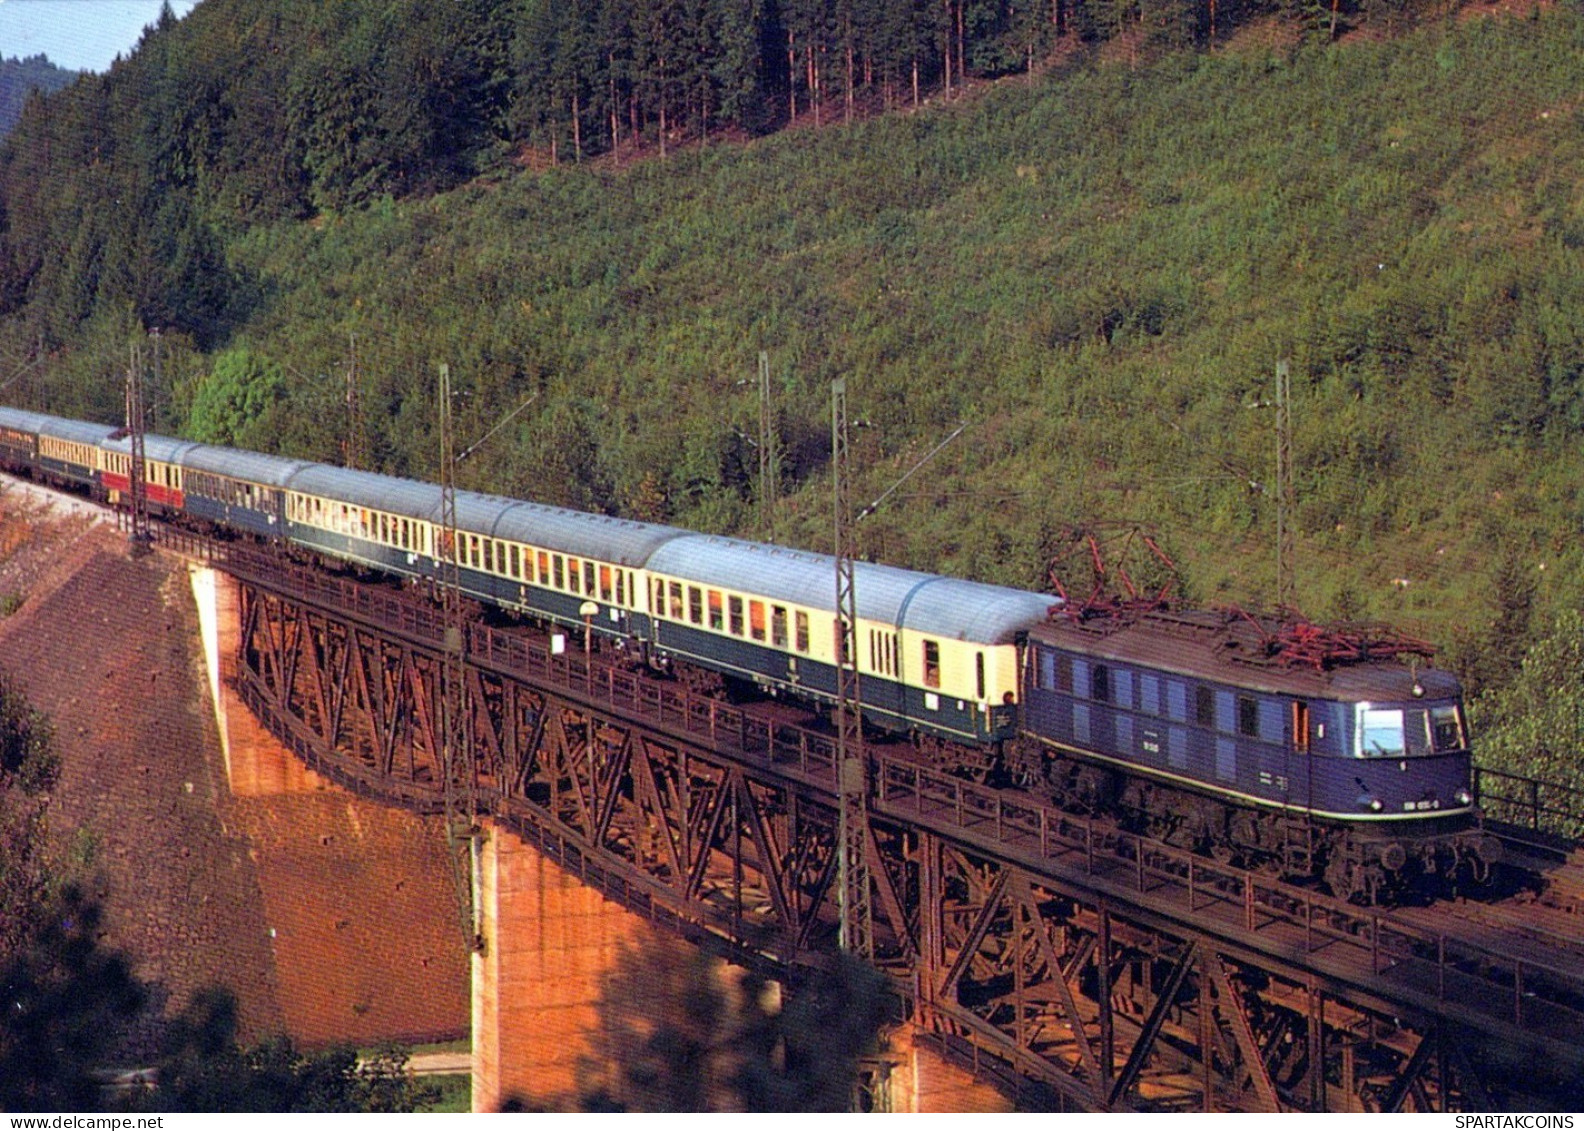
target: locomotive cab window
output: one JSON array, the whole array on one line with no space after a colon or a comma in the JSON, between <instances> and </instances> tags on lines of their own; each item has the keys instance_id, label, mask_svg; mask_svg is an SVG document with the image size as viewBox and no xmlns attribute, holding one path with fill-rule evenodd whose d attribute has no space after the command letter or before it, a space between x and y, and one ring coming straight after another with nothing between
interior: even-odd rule
<instances>
[{"instance_id":1,"label":"locomotive cab window","mask_svg":"<svg viewBox=\"0 0 1584 1131\"><path fill-rule=\"evenodd\" d=\"M1361 757L1370 758L1402 757L1406 752L1404 736L1404 712L1400 709L1374 708L1367 704L1358 706L1357 731L1358 750Z\"/></svg>"},{"instance_id":2,"label":"locomotive cab window","mask_svg":"<svg viewBox=\"0 0 1584 1131\"><path fill-rule=\"evenodd\" d=\"M1429 719L1433 750L1439 754L1463 749L1466 745L1463 735L1462 723L1459 710L1455 705L1429 708Z\"/></svg>"},{"instance_id":3,"label":"locomotive cab window","mask_svg":"<svg viewBox=\"0 0 1584 1131\"><path fill-rule=\"evenodd\" d=\"M1407 753L1412 756L1448 753L1461 750L1463 746L1462 731L1456 705L1447 705L1428 709L1414 708L1405 712L1405 734Z\"/></svg>"}]
</instances>

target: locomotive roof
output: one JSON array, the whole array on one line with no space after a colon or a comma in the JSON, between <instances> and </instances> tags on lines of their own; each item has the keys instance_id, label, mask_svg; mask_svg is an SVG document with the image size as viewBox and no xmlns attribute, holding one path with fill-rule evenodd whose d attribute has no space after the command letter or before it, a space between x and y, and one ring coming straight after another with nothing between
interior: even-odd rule
<instances>
[{"instance_id":1,"label":"locomotive roof","mask_svg":"<svg viewBox=\"0 0 1584 1131\"><path fill-rule=\"evenodd\" d=\"M1454 697L1460 693L1458 681L1450 673L1429 667L1428 661L1414 666L1392 657L1328 666L1283 663L1269 648L1267 635L1251 619L1233 611L1179 611L1081 623L1056 615L1030 633L1031 640L1077 654L1275 694L1367 701L1380 701Z\"/></svg>"},{"instance_id":2,"label":"locomotive roof","mask_svg":"<svg viewBox=\"0 0 1584 1131\"><path fill-rule=\"evenodd\" d=\"M986 644L1011 643L1044 617L1054 598L1012 589L859 561L854 567L854 598L858 617L943 638ZM684 534L660 546L649 560L649 570L727 589L746 591L776 601L835 612L835 559L828 555L716 536Z\"/></svg>"}]
</instances>

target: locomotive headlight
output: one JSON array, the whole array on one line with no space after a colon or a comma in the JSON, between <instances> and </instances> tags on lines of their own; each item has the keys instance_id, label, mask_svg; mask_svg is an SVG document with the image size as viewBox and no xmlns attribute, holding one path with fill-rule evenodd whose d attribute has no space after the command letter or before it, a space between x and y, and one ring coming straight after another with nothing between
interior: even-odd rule
<instances>
[{"instance_id":1,"label":"locomotive headlight","mask_svg":"<svg viewBox=\"0 0 1584 1131\"><path fill-rule=\"evenodd\" d=\"M1384 807L1383 802L1377 798L1371 798L1369 802L1369 807L1372 812L1381 812Z\"/></svg>"},{"instance_id":2,"label":"locomotive headlight","mask_svg":"<svg viewBox=\"0 0 1584 1131\"><path fill-rule=\"evenodd\" d=\"M1469 806L1472 802L1472 794L1466 789L1459 789L1454 796L1455 803L1461 806Z\"/></svg>"}]
</instances>

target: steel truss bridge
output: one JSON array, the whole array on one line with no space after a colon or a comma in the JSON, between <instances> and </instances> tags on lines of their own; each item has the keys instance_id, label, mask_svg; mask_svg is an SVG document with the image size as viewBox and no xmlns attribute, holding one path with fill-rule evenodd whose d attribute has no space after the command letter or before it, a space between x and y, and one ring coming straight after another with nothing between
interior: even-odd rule
<instances>
[{"instance_id":1,"label":"steel truss bridge","mask_svg":"<svg viewBox=\"0 0 1584 1131\"><path fill-rule=\"evenodd\" d=\"M1558 943L1437 913L1403 914L1361 908L1155 843L1040 803L1034 796L979 786L910 761L907 747L869 745L867 853L877 959L909 1004L919 1039L972 1068L1027 1108L1072 1110L1409 1111L1578 1109L1584 1098L1584 958ZM836 945L838 818L835 735L692 693L571 645L557 654L544 637L472 623L465 636L463 673L477 806L586 883L667 930L726 941L741 961L783 972ZM445 747L438 726L447 625L441 609L418 594L332 577L263 550L162 535L163 542L239 579L241 626L237 692L262 722L314 769L357 793L429 813L445 808Z\"/></svg>"}]
</instances>

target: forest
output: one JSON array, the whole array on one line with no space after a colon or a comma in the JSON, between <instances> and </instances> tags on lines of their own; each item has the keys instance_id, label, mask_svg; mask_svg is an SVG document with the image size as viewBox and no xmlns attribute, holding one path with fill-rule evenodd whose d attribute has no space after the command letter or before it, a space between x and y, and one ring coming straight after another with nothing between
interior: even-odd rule
<instances>
[{"instance_id":1,"label":"forest","mask_svg":"<svg viewBox=\"0 0 1584 1131\"><path fill-rule=\"evenodd\" d=\"M624 0L419 3L206 0L185 19L162 18L127 61L30 103L0 150L0 375L12 404L116 420L133 343L149 366L159 430L435 479L438 365L457 379L459 435L476 438L532 399L463 469L464 487L828 549L830 381L848 379L857 498L879 498L961 424L968 427L858 527L861 553L898 564L1037 588L1074 531L1148 530L1174 561L1180 597L1196 604L1270 605L1275 594L1275 366L1291 365L1296 604L1315 619L1383 619L1431 640L1501 720L1578 604L1584 396L1584 16L1572 9L1494 10L1394 3L1244 4L1191 0L948 0L927 5L887 0ZM773 421L773 477L760 481L761 411ZM768 404L757 393L761 350L772 373Z\"/></svg>"},{"instance_id":2,"label":"forest","mask_svg":"<svg viewBox=\"0 0 1584 1131\"><path fill-rule=\"evenodd\" d=\"M43 55L24 58L0 58L0 138L9 131L19 119L28 98L32 92L50 93L68 86L78 77L77 73L57 67Z\"/></svg>"}]
</instances>

